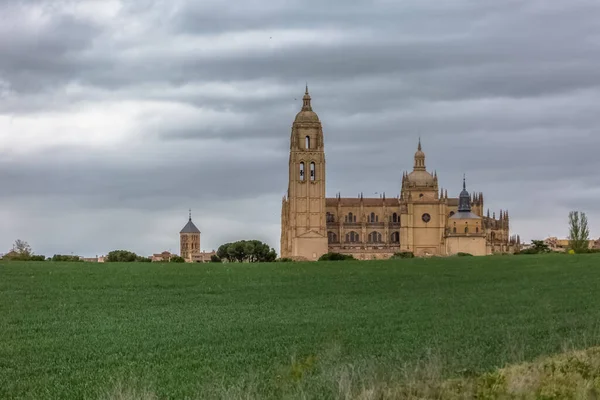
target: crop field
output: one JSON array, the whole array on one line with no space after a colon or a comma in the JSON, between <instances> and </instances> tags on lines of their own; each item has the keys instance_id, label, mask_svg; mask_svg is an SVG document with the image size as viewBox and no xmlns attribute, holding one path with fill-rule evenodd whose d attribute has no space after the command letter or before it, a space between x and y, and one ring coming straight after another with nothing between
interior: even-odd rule
<instances>
[{"instance_id":1,"label":"crop field","mask_svg":"<svg viewBox=\"0 0 600 400\"><path fill-rule=\"evenodd\" d=\"M280 398L292 390L301 390L306 398L337 398L343 372L361 381L361 373L384 380L420 365L434 365L439 377L450 378L481 374L515 363L560 353L567 349L584 349L600 344L600 254L574 255L505 256L308 263L235 264L63 263L0 263L0 398L46 399L153 398L234 398L250 391L260 397Z\"/></svg>"}]
</instances>

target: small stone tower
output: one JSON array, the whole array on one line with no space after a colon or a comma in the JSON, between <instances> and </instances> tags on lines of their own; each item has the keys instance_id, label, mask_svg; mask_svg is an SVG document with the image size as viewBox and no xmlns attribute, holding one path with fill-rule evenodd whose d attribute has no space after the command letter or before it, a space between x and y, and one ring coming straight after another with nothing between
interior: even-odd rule
<instances>
[{"instance_id":1,"label":"small stone tower","mask_svg":"<svg viewBox=\"0 0 600 400\"><path fill-rule=\"evenodd\" d=\"M200 252L200 230L196 227L192 221L191 210L189 212L189 218L188 222L180 232L180 256L185 259L186 262L192 262L192 255Z\"/></svg>"},{"instance_id":2,"label":"small stone tower","mask_svg":"<svg viewBox=\"0 0 600 400\"><path fill-rule=\"evenodd\" d=\"M328 243L326 223L325 198L325 159L323 133L321 123L318 116L312 109L310 96L306 87L302 108L295 118L292 128L290 140L289 175L287 196L282 201L281 257L299 260L316 260L322 255L328 252Z\"/></svg>"}]
</instances>

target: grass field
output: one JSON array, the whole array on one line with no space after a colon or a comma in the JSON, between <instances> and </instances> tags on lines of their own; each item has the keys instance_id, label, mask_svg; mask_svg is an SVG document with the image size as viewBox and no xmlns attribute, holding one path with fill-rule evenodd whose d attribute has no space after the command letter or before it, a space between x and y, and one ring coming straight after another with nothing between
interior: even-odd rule
<instances>
[{"instance_id":1,"label":"grass field","mask_svg":"<svg viewBox=\"0 0 600 400\"><path fill-rule=\"evenodd\" d=\"M586 348L600 344L600 255L523 256L471 257L360 262L243 264L122 264L0 263L0 398L87 398L120 397L111 393L136 390L147 398L180 398L198 396L233 398L235 392L253 391L264 397L281 398L289 389L304 390L307 397L333 397L343 376L327 377L327 371L368 371L369 376L384 380L420 365L434 365L438 375L447 378L477 375L513 363L562 352L565 348Z\"/></svg>"}]
</instances>

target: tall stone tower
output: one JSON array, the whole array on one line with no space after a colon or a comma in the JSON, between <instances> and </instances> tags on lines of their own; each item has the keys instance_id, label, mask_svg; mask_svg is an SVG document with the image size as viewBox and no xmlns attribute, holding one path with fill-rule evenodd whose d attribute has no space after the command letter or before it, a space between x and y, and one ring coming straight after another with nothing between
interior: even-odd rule
<instances>
[{"instance_id":1,"label":"tall stone tower","mask_svg":"<svg viewBox=\"0 0 600 400\"><path fill-rule=\"evenodd\" d=\"M312 109L310 96L306 87L301 111L296 115L292 128L290 142L289 175L287 196L283 198L282 209L281 256L298 260L316 260L322 255L328 252L328 244L326 224L325 195L326 191L325 178L325 158L322 126L317 115Z\"/></svg>"},{"instance_id":2,"label":"tall stone tower","mask_svg":"<svg viewBox=\"0 0 600 400\"><path fill-rule=\"evenodd\" d=\"M200 236L201 232L195 225L192 221L191 210L189 212L189 221L180 232L180 256L185 259L186 262L192 262L192 255L200 252Z\"/></svg>"}]
</instances>

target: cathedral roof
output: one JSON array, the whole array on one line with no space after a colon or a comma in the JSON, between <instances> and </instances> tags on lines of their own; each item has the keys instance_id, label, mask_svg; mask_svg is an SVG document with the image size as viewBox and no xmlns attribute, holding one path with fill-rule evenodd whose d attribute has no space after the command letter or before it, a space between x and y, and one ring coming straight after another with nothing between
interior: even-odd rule
<instances>
[{"instance_id":1,"label":"cathedral roof","mask_svg":"<svg viewBox=\"0 0 600 400\"><path fill-rule=\"evenodd\" d=\"M312 110L311 102L311 98L308 91L307 85L303 99L303 105L301 111L297 114L295 118L295 122L319 122L319 118L317 114Z\"/></svg>"},{"instance_id":2,"label":"cathedral roof","mask_svg":"<svg viewBox=\"0 0 600 400\"><path fill-rule=\"evenodd\" d=\"M385 205L390 207L399 205L399 202L397 198L363 198L362 201L363 206L381 206ZM351 206L357 206L357 207L361 205L361 198L326 198L326 207L336 207L339 201L342 206L350 207Z\"/></svg>"},{"instance_id":3,"label":"cathedral roof","mask_svg":"<svg viewBox=\"0 0 600 400\"><path fill-rule=\"evenodd\" d=\"M190 211L189 220L188 222L180 232L181 233L200 233L200 231L195 225L192 221L191 214L191 209Z\"/></svg>"},{"instance_id":4,"label":"cathedral roof","mask_svg":"<svg viewBox=\"0 0 600 400\"><path fill-rule=\"evenodd\" d=\"M429 172L422 170L415 170L408 174L407 178L410 183L414 183L417 186L434 186L434 178Z\"/></svg>"}]
</instances>

